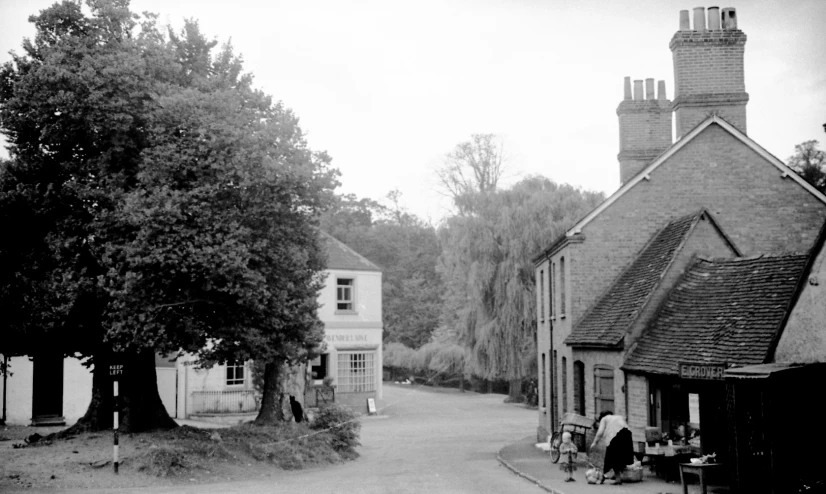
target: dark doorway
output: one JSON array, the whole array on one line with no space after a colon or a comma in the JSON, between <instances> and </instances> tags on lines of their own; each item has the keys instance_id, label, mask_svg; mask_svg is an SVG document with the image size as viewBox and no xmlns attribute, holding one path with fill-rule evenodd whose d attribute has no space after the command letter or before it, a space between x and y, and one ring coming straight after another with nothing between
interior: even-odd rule
<instances>
[{"instance_id":1,"label":"dark doorway","mask_svg":"<svg viewBox=\"0 0 826 494\"><path fill-rule=\"evenodd\" d=\"M33 425L60 424L64 423L62 406L63 398L63 367L64 359L62 354L48 353L35 355L33 362L33 385L32 418Z\"/></svg>"}]
</instances>

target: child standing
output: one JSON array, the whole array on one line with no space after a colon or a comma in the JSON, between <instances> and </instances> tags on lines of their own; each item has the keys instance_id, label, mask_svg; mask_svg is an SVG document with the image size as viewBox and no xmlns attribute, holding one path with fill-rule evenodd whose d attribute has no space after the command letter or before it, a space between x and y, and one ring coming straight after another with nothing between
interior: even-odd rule
<instances>
[{"instance_id":1,"label":"child standing","mask_svg":"<svg viewBox=\"0 0 826 494\"><path fill-rule=\"evenodd\" d=\"M563 432L562 437L562 441L560 445L560 450L561 458L560 469L568 474L565 480L567 482L576 481L573 477L573 472L577 469L574 460L578 452L576 445L572 441L570 432Z\"/></svg>"}]
</instances>

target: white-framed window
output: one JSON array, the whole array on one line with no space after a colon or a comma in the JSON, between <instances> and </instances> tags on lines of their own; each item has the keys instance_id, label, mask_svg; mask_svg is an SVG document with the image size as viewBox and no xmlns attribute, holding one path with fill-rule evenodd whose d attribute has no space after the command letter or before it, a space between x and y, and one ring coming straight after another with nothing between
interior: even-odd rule
<instances>
[{"instance_id":1,"label":"white-framed window","mask_svg":"<svg viewBox=\"0 0 826 494\"><path fill-rule=\"evenodd\" d=\"M556 313L556 301L554 297L556 290L556 264L554 261L551 265L550 278L550 287L549 294L551 309L551 317L555 319Z\"/></svg>"},{"instance_id":2,"label":"white-framed window","mask_svg":"<svg viewBox=\"0 0 826 494\"><path fill-rule=\"evenodd\" d=\"M337 391L341 393L360 392L367 392L376 390L375 377L375 351L356 351L352 352L339 352L337 358Z\"/></svg>"},{"instance_id":3,"label":"white-framed window","mask_svg":"<svg viewBox=\"0 0 826 494\"><path fill-rule=\"evenodd\" d=\"M231 386L243 385L245 382L245 367L243 363L228 363L226 366L226 385Z\"/></svg>"},{"instance_id":4,"label":"white-framed window","mask_svg":"<svg viewBox=\"0 0 826 494\"><path fill-rule=\"evenodd\" d=\"M336 310L341 311L355 311L354 294L354 283L356 281L352 278L337 278L336 287L336 297L337 301Z\"/></svg>"},{"instance_id":5,"label":"white-framed window","mask_svg":"<svg viewBox=\"0 0 826 494\"><path fill-rule=\"evenodd\" d=\"M564 318L566 314L566 284L565 280L566 276L565 271L565 258L561 256L560 261L560 316Z\"/></svg>"}]
</instances>

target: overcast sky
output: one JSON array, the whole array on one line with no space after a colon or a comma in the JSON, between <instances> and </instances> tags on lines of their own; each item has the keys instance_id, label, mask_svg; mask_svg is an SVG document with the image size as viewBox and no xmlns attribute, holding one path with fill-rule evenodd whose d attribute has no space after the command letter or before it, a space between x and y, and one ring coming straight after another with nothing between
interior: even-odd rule
<instances>
[{"instance_id":1,"label":"overcast sky","mask_svg":"<svg viewBox=\"0 0 826 494\"><path fill-rule=\"evenodd\" d=\"M682 0L593 1L583 0L366 0L132 0L132 10L159 13L161 22L180 28L183 18L198 18L203 33L222 42L230 39L260 88L296 111L312 148L327 151L342 174L340 191L381 200L393 188L402 191L402 204L418 215L436 222L446 214L449 202L437 193L433 170L453 147L474 133L497 133L505 138L512 183L521 176L540 174L559 182L611 193L619 186L617 106L623 95L623 77L665 79L669 99L673 99L673 70L669 42L679 25L679 11L699 6ZM738 25L748 36L745 52L748 134L784 162L799 142L811 139L826 141L822 124L826 123L826 46L823 33L826 5L824 0L775 1L750 0L718 7L737 7ZM52 4L51 0L0 0L0 63L9 59L9 50L19 51L22 39L35 33L27 17Z\"/></svg>"}]
</instances>

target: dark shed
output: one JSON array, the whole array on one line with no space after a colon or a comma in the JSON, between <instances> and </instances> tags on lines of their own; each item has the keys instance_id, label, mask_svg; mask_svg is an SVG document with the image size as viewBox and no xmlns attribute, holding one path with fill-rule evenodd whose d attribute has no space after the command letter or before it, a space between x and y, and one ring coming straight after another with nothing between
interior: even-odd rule
<instances>
[{"instance_id":1,"label":"dark shed","mask_svg":"<svg viewBox=\"0 0 826 494\"><path fill-rule=\"evenodd\" d=\"M729 461L732 486L739 493L769 493L773 494L806 492L815 484L821 485L826 477L826 451L821 431L822 411L822 383L826 382L826 363L804 364L769 363L729 369L725 373L729 435Z\"/></svg>"}]
</instances>

